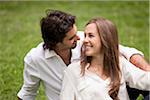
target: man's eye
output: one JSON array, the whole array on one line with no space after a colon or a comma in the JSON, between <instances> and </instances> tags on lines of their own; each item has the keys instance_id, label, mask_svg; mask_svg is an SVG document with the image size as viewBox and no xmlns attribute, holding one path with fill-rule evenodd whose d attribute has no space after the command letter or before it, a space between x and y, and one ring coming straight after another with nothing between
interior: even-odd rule
<instances>
[{"instance_id":1,"label":"man's eye","mask_svg":"<svg viewBox=\"0 0 150 100\"><path fill-rule=\"evenodd\" d=\"M84 37L86 37L86 34L84 34Z\"/></svg>"},{"instance_id":2,"label":"man's eye","mask_svg":"<svg viewBox=\"0 0 150 100\"><path fill-rule=\"evenodd\" d=\"M73 37L68 40L71 40L75 37Z\"/></svg>"}]
</instances>

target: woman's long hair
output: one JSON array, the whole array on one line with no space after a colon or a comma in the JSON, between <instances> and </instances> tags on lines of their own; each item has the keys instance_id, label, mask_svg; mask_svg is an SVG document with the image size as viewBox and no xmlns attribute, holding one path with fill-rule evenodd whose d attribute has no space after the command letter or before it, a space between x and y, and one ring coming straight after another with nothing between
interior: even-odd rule
<instances>
[{"instance_id":1,"label":"woman's long hair","mask_svg":"<svg viewBox=\"0 0 150 100\"><path fill-rule=\"evenodd\" d=\"M118 42L118 33L115 25L110 21L106 19L102 18L93 18L95 19L91 19L86 25L86 26L92 23L95 23L97 27L98 32L101 40L102 47L101 51L102 50L104 54L104 58L103 62L104 66L104 71L107 76L111 78L109 94L113 100L119 100L118 95L118 93L120 85L120 74L121 76L119 65L119 59ZM86 63L90 63L93 57L85 56L84 49L84 44L81 51L81 74L84 75L85 71L85 66L88 64Z\"/></svg>"}]
</instances>

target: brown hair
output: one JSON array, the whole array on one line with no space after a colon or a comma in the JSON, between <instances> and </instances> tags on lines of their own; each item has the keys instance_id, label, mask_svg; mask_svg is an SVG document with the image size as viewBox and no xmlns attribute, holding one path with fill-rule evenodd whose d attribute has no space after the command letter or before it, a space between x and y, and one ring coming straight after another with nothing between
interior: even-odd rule
<instances>
[{"instance_id":1,"label":"brown hair","mask_svg":"<svg viewBox=\"0 0 150 100\"><path fill-rule=\"evenodd\" d=\"M110 77L111 80L110 85L109 95L110 95L112 99L116 100L120 99L118 97L118 93L120 85L120 76L119 59L118 42L118 33L115 25L110 21L106 19L102 18L93 18L95 19L91 19L86 25L87 26L88 24L95 23L97 27L98 32L100 36L102 46L102 50L104 53L104 58L103 62L104 66L104 71L108 77ZM81 73L83 76L85 72L85 68L86 64L91 62L92 57L85 56L84 51L82 46L81 64Z\"/></svg>"},{"instance_id":2,"label":"brown hair","mask_svg":"<svg viewBox=\"0 0 150 100\"><path fill-rule=\"evenodd\" d=\"M68 32L72 29L74 24L75 24L75 19L76 17L68 13L63 12L58 10L46 10L46 14L47 13L46 17L43 17L40 22L41 26L41 29L42 37L44 41L44 49L54 49L54 47L55 47L57 43L62 42L65 37L67 33Z\"/></svg>"}]
</instances>

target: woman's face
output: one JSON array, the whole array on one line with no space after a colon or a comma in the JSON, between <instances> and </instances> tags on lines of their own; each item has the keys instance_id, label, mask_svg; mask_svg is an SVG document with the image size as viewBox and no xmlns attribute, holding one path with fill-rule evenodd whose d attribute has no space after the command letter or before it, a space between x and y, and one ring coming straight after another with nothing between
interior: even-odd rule
<instances>
[{"instance_id":1,"label":"woman's face","mask_svg":"<svg viewBox=\"0 0 150 100\"><path fill-rule=\"evenodd\" d=\"M100 34L99 34L95 23L90 23L92 24L88 24L85 28L84 32L85 38L83 42L83 43L85 47L85 55L88 56L96 56L100 54L101 46Z\"/></svg>"}]
</instances>

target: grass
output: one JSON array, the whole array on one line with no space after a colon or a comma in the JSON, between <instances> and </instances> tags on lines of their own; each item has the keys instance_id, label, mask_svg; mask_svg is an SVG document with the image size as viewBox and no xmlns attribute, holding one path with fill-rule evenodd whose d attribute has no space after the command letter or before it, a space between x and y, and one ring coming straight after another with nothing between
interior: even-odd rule
<instances>
[{"instance_id":1,"label":"grass","mask_svg":"<svg viewBox=\"0 0 150 100\"><path fill-rule=\"evenodd\" d=\"M0 61L0 100L15 100L17 93L21 87L23 82L23 59L26 54L31 48L36 46L41 40L42 42L40 31L40 26L39 22L42 17L45 16L45 9L56 9L68 12L77 16L77 22L78 30L83 30L86 22L91 18L97 16L101 16L109 19L113 21L117 25L119 33L120 43L124 45L131 46L139 49L145 54L145 58L149 61L149 2L147 1L90 1L58 1L23 1L19 2L15 1L9 1L3 2L1 0L0 5ZM36 100L44 100L46 99L43 91L43 87L41 86Z\"/></svg>"}]
</instances>

